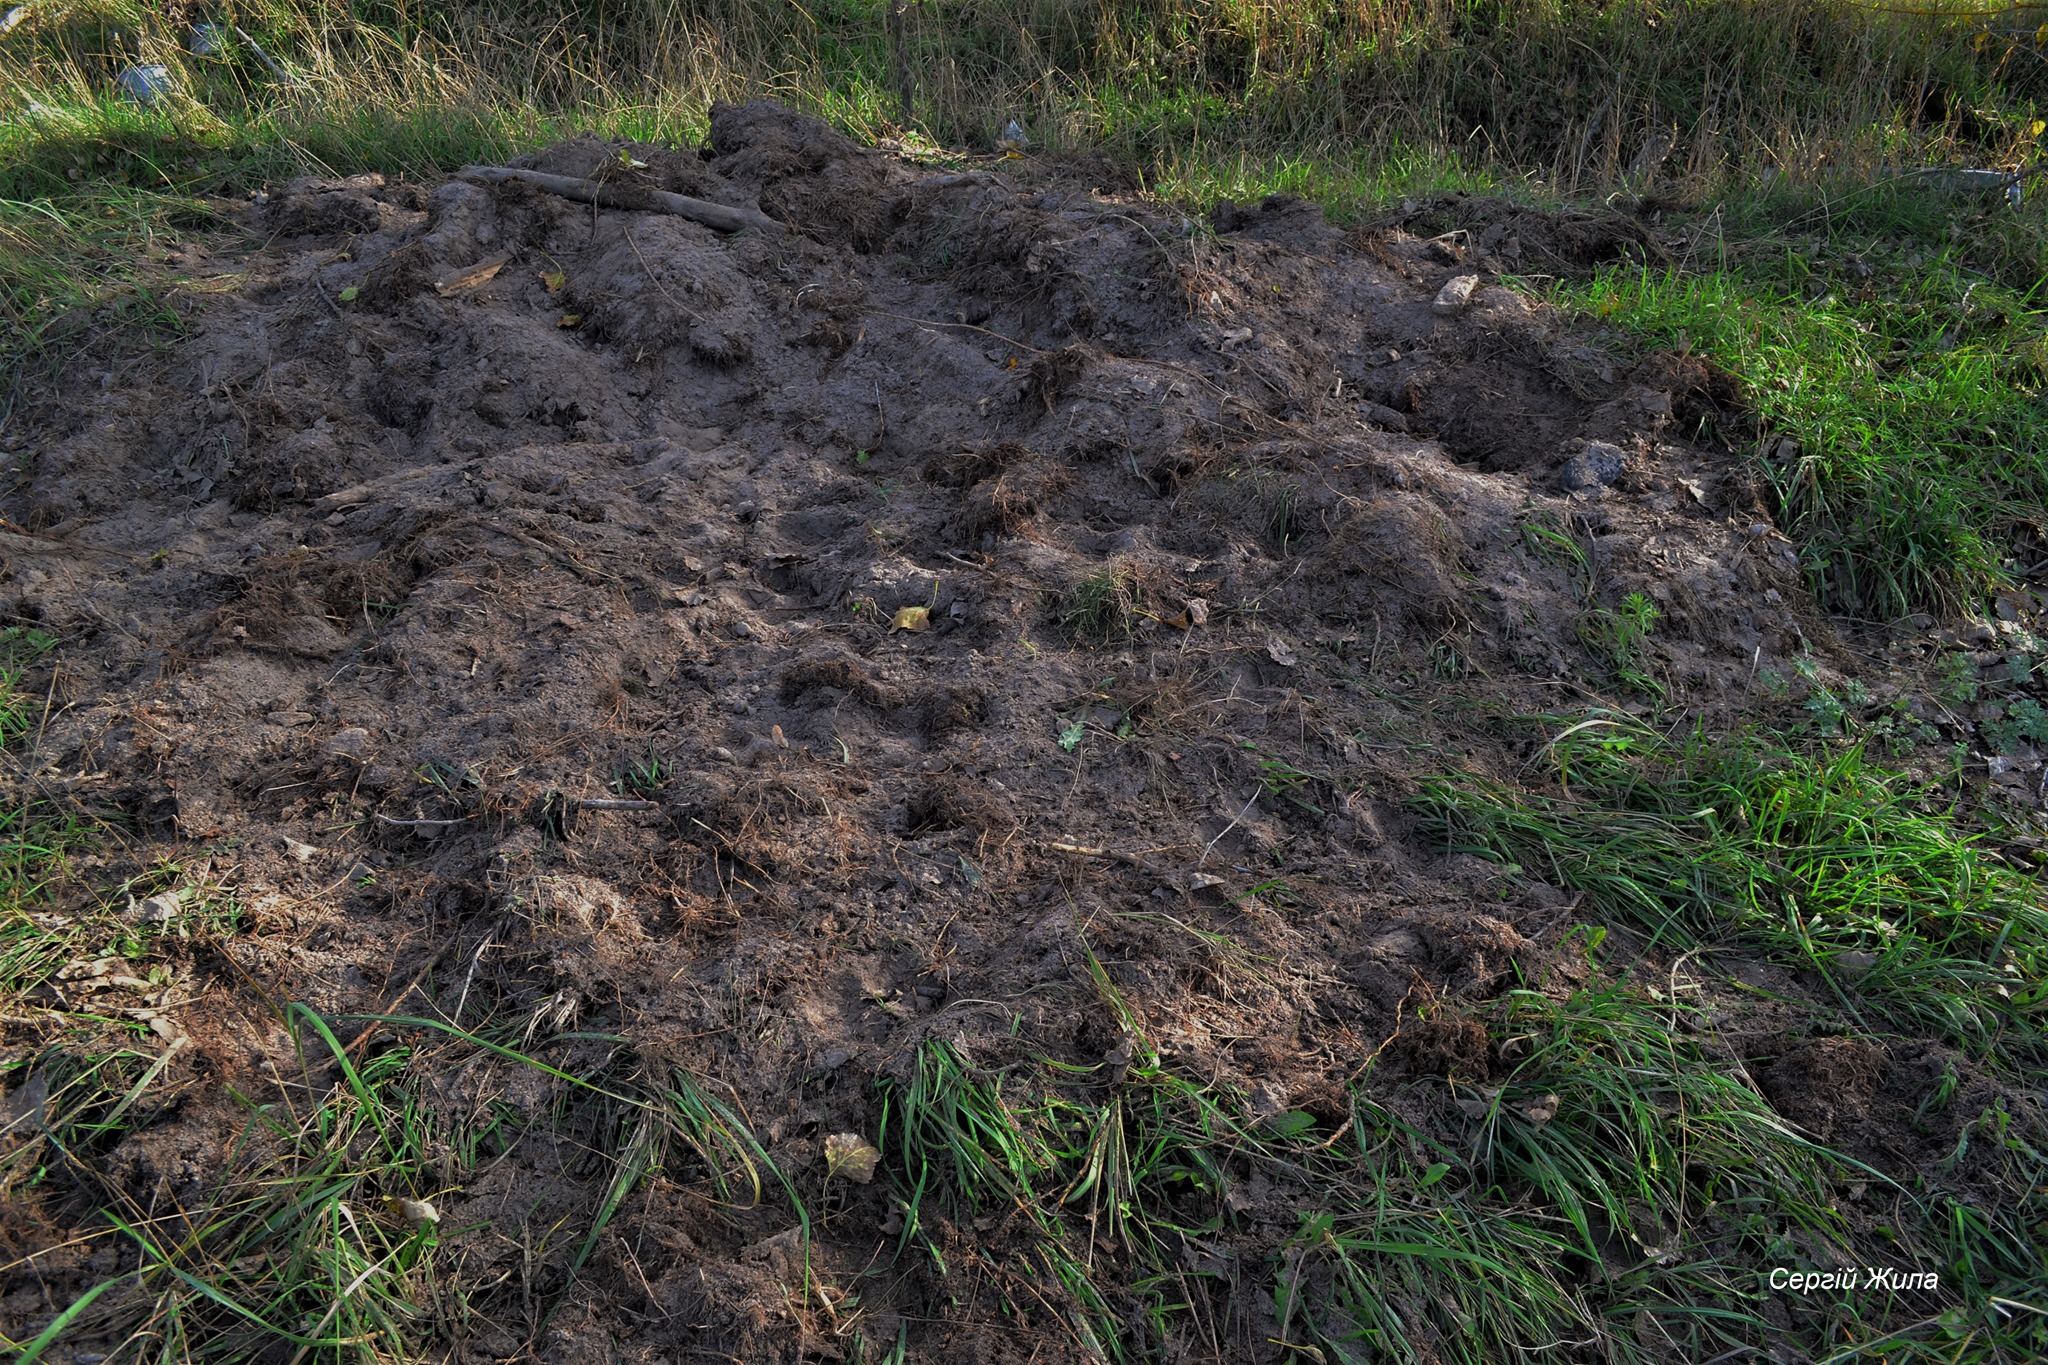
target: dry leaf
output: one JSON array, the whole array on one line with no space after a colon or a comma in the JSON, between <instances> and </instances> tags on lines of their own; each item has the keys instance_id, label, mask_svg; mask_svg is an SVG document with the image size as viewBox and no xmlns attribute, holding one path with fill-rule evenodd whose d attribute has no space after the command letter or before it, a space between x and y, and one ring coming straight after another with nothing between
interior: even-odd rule
<instances>
[{"instance_id":1,"label":"dry leaf","mask_svg":"<svg viewBox=\"0 0 2048 1365\"><path fill-rule=\"evenodd\" d=\"M1209 616L1209 605L1206 599L1199 598L1187 599L1186 606L1186 613L1192 626L1201 626L1206 624Z\"/></svg>"},{"instance_id":2,"label":"dry leaf","mask_svg":"<svg viewBox=\"0 0 2048 1365\"><path fill-rule=\"evenodd\" d=\"M565 312L560 317L557 324L558 328L571 329L578 327L583 322L582 314Z\"/></svg>"},{"instance_id":3,"label":"dry leaf","mask_svg":"<svg viewBox=\"0 0 2048 1365\"><path fill-rule=\"evenodd\" d=\"M1547 1094L1533 1100L1525 1101L1516 1107L1521 1116L1534 1126L1540 1128L1554 1118L1558 1112L1560 1100L1556 1094Z\"/></svg>"},{"instance_id":4,"label":"dry leaf","mask_svg":"<svg viewBox=\"0 0 2048 1365\"><path fill-rule=\"evenodd\" d=\"M878 1149L858 1133L830 1134L825 1140L824 1147L828 1177L837 1176L855 1183L865 1184L871 1182L881 1155Z\"/></svg>"},{"instance_id":5,"label":"dry leaf","mask_svg":"<svg viewBox=\"0 0 2048 1365\"><path fill-rule=\"evenodd\" d=\"M1269 656L1274 662L1285 667L1293 667L1298 661L1298 657L1289 645L1276 635L1270 637L1265 648Z\"/></svg>"},{"instance_id":6,"label":"dry leaf","mask_svg":"<svg viewBox=\"0 0 2048 1365\"><path fill-rule=\"evenodd\" d=\"M566 286L566 273L559 271L541 273L540 278L549 293L558 293Z\"/></svg>"},{"instance_id":7,"label":"dry leaf","mask_svg":"<svg viewBox=\"0 0 2048 1365\"><path fill-rule=\"evenodd\" d=\"M1456 1097L1455 1101L1460 1109L1470 1118L1477 1120L1485 1118L1491 1110L1500 1093L1499 1089L1491 1089L1484 1087L1472 1087L1477 1093L1476 1097Z\"/></svg>"},{"instance_id":8,"label":"dry leaf","mask_svg":"<svg viewBox=\"0 0 2048 1365\"><path fill-rule=\"evenodd\" d=\"M438 294L445 295L477 287L495 277L512 258L512 253L506 252L488 258L469 267L449 271L435 280L434 286Z\"/></svg>"},{"instance_id":9,"label":"dry leaf","mask_svg":"<svg viewBox=\"0 0 2048 1365\"><path fill-rule=\"evenodd\" d=\"M929 628L930 608L923 606L911 606L899 609L894 615L891 625L891 630L921 631Z\"/></svg>"},{"instance_id":10,"label":"dry leaf","mask_svg":"<svg viewBox=\"0 0 2048 1365\"><path fill-rule=\"evenodd\" d=\"M438 1224L440 1217L438 1211L430 1201L403 1197L390 1197L385 1200L385 1206L388 1212L414 1225Z\"/></svg>"}]
</instances>

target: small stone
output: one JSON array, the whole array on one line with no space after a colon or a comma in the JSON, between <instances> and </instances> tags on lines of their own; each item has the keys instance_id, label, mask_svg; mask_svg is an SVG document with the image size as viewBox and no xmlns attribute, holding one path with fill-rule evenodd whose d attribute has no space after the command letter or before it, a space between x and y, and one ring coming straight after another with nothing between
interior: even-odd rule
<instances>
[{"instance_id":1,"label":"small stone","mask_svg":"<svg viewBox=\"0 0 2048 1365\"><path fill-rule=\"evenodd\" d=\"M328 740L324 748L327 753L360 761L367 755L371 737L366 729L359 727L349 727L339 731Z\"/></svg>"},{"instance_id":2,"label":"small stone","mask_svg":"<svg viewBox=\"0 0 2048 1365\"><path fill-rule=\"evenodd\" d=\"M752 638L754 631L750 624L744 620L739 620L732 623L730 630L735 637L743 640Z\"/></svg>"},{"instance_id":3,"label":"small stone","mask_svg":"<svg viewBox=\"0 0 2048 1365\"><path fill-rule=\"evenodd\" d=\"M284 845L289 855L296 861L302 863L310 862L319 856L322 850L315 846L298 841L288 836L282 836Z\"/></svg>"},{"instance_id":4,"label":"small stone","mask_svg":"<svg viewBox=\"0 0 2048 1365\"><path fill-rule=\"evenodd\" d=\"M148 924L166 924L176 919L181 911L184 898L177 893L163 893L151 897L139 903L135 917Z\"/></svg>"},{"instance_id":5,"label":"small stone","mask_svg":"<svg viewBox=\"0 0 2048 1365\"><path fill-rule=\"evenodd\" d=\"M1432 311L1439 316L1454 316L1464 311L1472 302L1481 282L1478 275L1469 274L1452 277L1439 291L1432 305Z\"/></svg>"},{"instance_id":6,"label":"small stone","mask_svg":"<svg viewBox=\"0 0 2048 1365\"><path fill-rule=\"evenodd\" d=\"M269 713L265 718L267 723L283 727L295 727L312 723L315 717L303 711L285 710Z\"/></svg>"},{"instance_id":7,"label":"small stone","mask_svg":"<svg viewBox=\"0 0 2048 1365\"><path fill-rule=\"evenodd\" d=\"M1620 478L1625 466L1625 453L1618 447L1606 442L1588 441L1580 452L1567 461L1561 470L1561 480L1566 490L1576 492L1612 485Z\"/></svg>"}]
</instances>

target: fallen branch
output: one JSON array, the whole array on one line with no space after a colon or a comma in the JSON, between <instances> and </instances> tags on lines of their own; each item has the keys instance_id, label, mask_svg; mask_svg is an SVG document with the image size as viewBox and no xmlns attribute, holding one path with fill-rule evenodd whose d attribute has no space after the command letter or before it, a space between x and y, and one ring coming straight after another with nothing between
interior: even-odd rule
<instances>
[{"instance_id":1,"label":"fallen branch","mask_svg":"<svg viewBox=\"0 0 2048 1365\"><path fill-rule=\"evenodd\" d=\"M509 167L468 166L457 172L458 178L492 184L522 183L552 194L601 207L626 210L663 212L684 217L723 232L737 232L749 228L776 233L787 231L787 225L755 209L738 208L643 186L612 184Z\"/></svg>"}]
</instances>

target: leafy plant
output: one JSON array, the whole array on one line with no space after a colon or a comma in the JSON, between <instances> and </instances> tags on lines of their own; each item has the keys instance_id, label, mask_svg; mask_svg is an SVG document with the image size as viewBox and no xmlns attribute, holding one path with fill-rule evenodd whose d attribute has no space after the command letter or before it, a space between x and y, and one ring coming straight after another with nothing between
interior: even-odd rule
<instances>
[{"instance_id":1,"label":"leafy plant","mask_svg":"<svg viewBox=\"0 0 2048 1365\"><path fill-rule=\"evenodd\" d=\"M1647 673L1649 662L1644 647L1661 617L1661 611L1647 594L1638 591L1629 593L1615 610L1598 606L1582 616L1579 627L1582 640L1624 684L1639 691L1662 695L1663 685Z\"/></svg>"}]
</instances>

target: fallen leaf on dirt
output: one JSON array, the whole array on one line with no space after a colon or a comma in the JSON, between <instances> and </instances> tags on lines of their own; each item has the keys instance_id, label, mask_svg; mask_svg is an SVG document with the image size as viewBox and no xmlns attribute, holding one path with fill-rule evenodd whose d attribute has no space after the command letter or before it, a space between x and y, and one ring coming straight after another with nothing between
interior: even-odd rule
<instances>
[{"instance_id":1,"label":"fallen leaf on dirt","mask_svg":"<svg viewBox=\"0 0 2048 1365\"><path fill-rule=\"evenodd\" d=\"M360 295L360 287L351 285L340 290L338 296L341 302L352 302Z\"/></svg>"},{"instance_id":2,"label":"fallen leaf on dirt","mask_svg":"<svg viewBox=\"0 0 2048 1365\"><path fill-rule=\"evenodd\" d=\"M557 324L558 328L572 329L580 326L583 320L582 314L566 312L559 317Z\"/></svg>"},{"instance_id":3,"label":"fallen leaf on dirt","mask_svg":"<svg viewBox=\"0 0 2048 1365\"><path fill-rule=\"evenodd\" d=\"M283 836L283 842L288 853L297 861L302 863L309 862L320 855L321 851L318 847L297 841L289 836Z\"/></svg>"},{"instance_id":4,"label":"fallen leaf on dirt","mask_svg":"<svg viewBox=\"0 0 2048 1365\"><path fill-rule=\"evenodd\" d=\"M430 1201L403 1197L390 1197L385 1200L385 1206L388 1212L414 1225L438 1224L440 1220L439 1212Z\"/></svg>"},{"instance_id":5,"label":"fallen leaf on dirt","mask_svg":"<svg viewBox=\"0 0 2048 1365\"><path fill-rule=\"evenodd\" d=\"M1499 1095L1499 1090L1476 1087L1477 1097L1456 1097L1456 1104L1466 1116L1475 1120L1485 1118L1491 1110Z\"/></svg>"},{"instance_id":6,"label":"fallen leaf on dirt","mask_svg":"<svg viewBox=\"0 0 2048 1365\"><path fill-rule=\"evenodd\" d=\"M831 1134L824 1140L828 1176L838 1176L855 1183L866 1184L872 1181L880 1156L879 1150L858 1133Z\"/></svg>"},{"instance_id":7,"label":"fallen leaf on dirt","mask_svg":"<svg viewBox=\"0 0 2048 1365\"><path fill-rule=\"evenodd\" d=\"M1200 598L1187 599L1185 606L1186 614L1192 626L1201 626L1207 624L1209 613L1209 605L1206 599Z\"/></svg>"},{"instance_id":8,"label":"fallen leaf on dirt","mask_svg":"<svg viewBox=\"0 0 2048 1365\"><path fill-rule=\"evenodd\" d=\"M558 293L566 286L566 273L561 271L541 273L540 278L549 293Z\"/></svg>"},{"instance_id":9,"label":"fallen leaf on dirt","mask_svg":"<svg viewBox=\"0 0 2048 1365\"><path fill-rule=\"evenodd\" d=\"M436 292L444 296L464 290L474 288L494 278L512 258L512 253L506 252L495 255L468 267L459 268L446 272L434 281Z\"/></svg>"},{"instance_id":10,"label":"fallen leaf on dirt","mask_svg":"<svg viewBox=\"0 0 2048 1365\"><path fill-rule=\"evenodd\" d=\"M903 607L895 613L891 623L891 630L920 631L928 629L930 622L930 612L928 607L920 606Z\"/></svg>"},{"instance_id":11,"label":"fallen leaf on dirt","mask_svg":"<svg viewBox=\"0 0 2048 1365\"><path fill-rule=\"evenodd\" d=\"M1266 1121L1265 1128L1275 1136L1284 1139L1296 1139L1304 1136L1314 1129L1316 1122L1314 1115L1306 1111L1292 1110L1274 1116Z\"/></svg>"},{"instance_id":12,"label":"fallen leaf on dirt","mask_svg":"<svg viewBox=\"0 0 2048 1365\"><path fill-rule=\"evenodd\" d=\"M1523 1102L1516 1106L1517 1112L1533 1126L1540 1128L1554 1118L1558 1112L1560 1101L1556 1094L1546 1094L1535 1099Z\"/></svg>"},{"instance_id":13,"label":"fallen leaf on dirt","mask_svg":"<svg viewBox=\"0 0 2048 1365\"><path fill-rule=\"evenodd\" d=\"M1297 664L1298 656L1288 644L1277 636L1270 636L1266 646L1266 652L1273 661L1285 667L1291 667Z\"/></svg>"}]
</instances>

